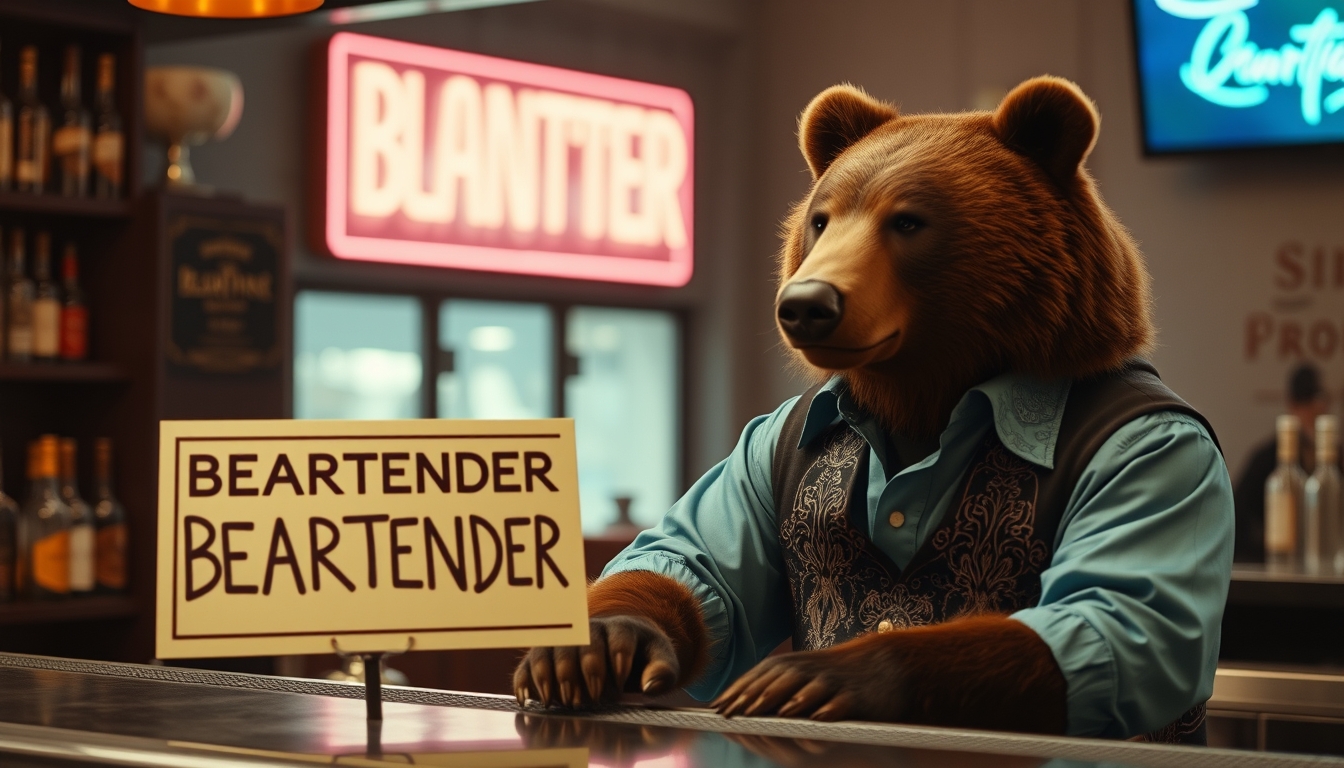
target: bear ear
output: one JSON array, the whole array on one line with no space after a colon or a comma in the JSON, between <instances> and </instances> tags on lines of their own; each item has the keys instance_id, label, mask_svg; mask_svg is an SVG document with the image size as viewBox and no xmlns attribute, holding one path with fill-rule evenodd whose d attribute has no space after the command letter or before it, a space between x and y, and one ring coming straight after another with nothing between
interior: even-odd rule
<instances>
[{"instance_id":1,"label":"bear ear","mask_svg":"<svg viewBox=\"0 0 1344 768\"><path fill-rule=\"evenodd\" d=\"M1090 99L1073 83L1061 78L1045 76L1027 80L1012 90L1003 100L993 115L993 126L997 135L1008 147L1038 163L1057 184L1067 188L1076 177L1081 164L1094 145L1099 127L1099 116Z\"/></svg>"},{"instance_id":2,"label":"bear ear","mask_svg":"<svg viewBox=\"0 0 1344 768\"><path fill-rule=\"evenodd\" d=\"M829 165L847 148L886 122L898 116L896 107L872 98L860 89L849 85L837 85L827 89L814 98L804 110L799 121L799 145L815 179L820 177Z\"/></svg>"}]
</instances>

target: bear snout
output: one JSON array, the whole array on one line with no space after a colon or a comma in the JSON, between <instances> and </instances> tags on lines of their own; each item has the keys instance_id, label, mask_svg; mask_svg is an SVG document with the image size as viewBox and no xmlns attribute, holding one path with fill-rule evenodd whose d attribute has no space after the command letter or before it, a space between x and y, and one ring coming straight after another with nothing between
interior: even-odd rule
<instances>
[{"instance_id":1,"label":"bear snout","mask_svg":"<svg viewBox=\"0 0 1344 768\"><path fill-rule=\"evenodd\" d=\"M829 337L842 322L844 306L843 295L830 283L819 280L805 280L786 285L777 298L777 320L781 328L790 339L802 343L816 343Z\"/></svg>"}]
</instances>

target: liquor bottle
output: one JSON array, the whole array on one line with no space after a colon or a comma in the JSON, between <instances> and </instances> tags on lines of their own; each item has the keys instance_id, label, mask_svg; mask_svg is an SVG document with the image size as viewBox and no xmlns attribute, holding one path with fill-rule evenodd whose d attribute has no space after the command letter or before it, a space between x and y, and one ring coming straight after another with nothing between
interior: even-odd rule
<instances>
[{"instance_id":1,"label":"liquor bottle","mask_svg":"<svg viewBox=\"0 0 1344 768\"><path fill-rule=\"evenodd\" d=\"M0 359L7 358L8 314L8 260L5 255L3 229L0 229L0 275L4 275L0 282Z\"/></svg>"},{"instance_id":2,"label":"liquor bottle","mask_svg":"<svg viewBox=\"0 0 1344 768\"><path fill-rule=\"evenodd\" d=\"M126 511L113 492L112 467L112 443L110 438L102 437L95 440L95 480L94 511L96 534L95 562L97 591L101 593L121 593L125 591L127 582L127 534Z\"/></svg>"},{"instance_id":3,"label":"liquor bottle","mask_svg":"<svg viewBox=\"0 0 1344 768\"><path fill-rule=\"evenodd\" d=\"M79 280L77 249L74 243L66 243L62 261L62 284L64 300L61 308L60 327L60 357L66 361L80 361L86 359L88 352L88 314Z\"/></svg>"},{"instance_id":4,"label":"liquor bottle","mask_svg":"<svg viewBox=\"0 0 1344 768\"><path fill-rule=\"evenodd\" d=\"M33 343L33 307L34 285L26 276L24 247L25 233L22 228L15 228L11 234L11 247L9 257L8 288L7 358L12 361L25 362L31 359Z\"/></svg>"},{"instance_id":5,"label":"liquor bottle","mask_svg":"<svg viewBox=\"0 0 1344 768\"><path fill-rule=\"evenodd\" d=\"M95 585L95 523L92 508L79 495L77 484L77 442L71 438L61 438L60 443L60 497L70 509L69 564L70 568L69 587L72 595L86 595L93 592Z\"/></svg>"},{"instance_id":6,"label":"liquor bottle","mask_svg":"<svg viewBox=\"0 0 1344 768\"><path fill-rule=\"evenodd\" d=\"M52 137L51 153L55 161L60 193L68 197L83 197L87 195L90 168L91 130L90 114L82 104L80 65L80 48L76 45L69 45L65 50L64 67L61 82L62 121L60 127L55 130Z\"/></svg>"},{"instance_id":7,"label":"liquor bottle","mask_svg":"<svg viewBox=\"0 0 1344 768\"><path fill-rule=\"evenodd\" d=\"M1344 503L1341 498L1341 474L1338 466L1339 454L1339 419L1332 415L1321 415L1316 420L1316 468L1305 484L1306 532L1305 564L1308 571L1315 572L1325 571L1344 572Z\"/></svg>"},{"instance_id":8,"label":"liquor bottle","mask_svg":"<svg viewBox=\"0 0 1344 768\"><path fill-rule=\"evenodd\" d=\"M60 350L60 332L61 304L59 288L51 278L51 238L49 232L41 231L35 236L35 255L34 274L35 282L32 305L32 356L36 361L51 362L58 358Z\"/></svg>"},{"instance_id":9,"label":"liquor bottle","mask_svg":"<svg viewBox=\"0 0 1344 768\"><path fill-rule=\"evenodd\" d=\"M20 88L16 123L15 172L16 188L21 192L40 193L45 190L49 167L48 155L50 146L50 117L47 109L38 96L38 54L36 46L29 45L22 48L20 56Z\"/></svg>"},{"instance_id":10,"label":"liquor bottle","mask_svg":"<svg viewBox=\"0 0 1344 768\"><path fill-rule=\"evenodd\" d=\"M115 57L111 54L102 54L98 60L97 78L96 131L93 142L94 194L98 199L118 199L121 195L123 171L124 143L120 117L116 110L114 94L115 74Z\"/></svg>"},{"instance_id":11,"label":"liquor bottle","mask_svg":"<svg viewBox=\"0 0 1344 768\"><path fill-rule=\"evenodd\" d=\"M12 601L17 597L17 583L21 532L19 527L20 511L15 501L4 492L0 483L0 603Z\"/></svg>"},{"instance_id":12,"label":"liquor bottle","mask_svg":"<svg viewBox=\"0 0 1344 768\"><path fill-rule=\"evenodd\" d=\"M21 509L25 534L24 549L27 567L24 579L27 597L37 600L59 599L68 596L70 588L70 508L61 500L59 485L58 437L52 435L44 435L31 444L29 461L30 495Z\"/></svg>"},{"instance_id":13,"label":"liquor bottle","mask_svg":"<svg viewBox=\"0 0 1344 768\"><path fill-rule=\"evenodd\" d=\"M1265 488L1265 542L1266 560L1272 567L1291 567L1300 564L1302 555L1303 518L1305 475L1299 463L1299 420L1294 415L1279 416L1276 424L1278 465L1267 480Z\"/></svg>"},{"instance_id":14,"label":"liquor bottle","mask_svg":"<svg viewBox=\"0 0 1344 768\"><path fill-rule=\"evenodd\" d=\"M13 182L13 104L0 88L0 192L9 190Z\"/></svg>"}]
</instances>

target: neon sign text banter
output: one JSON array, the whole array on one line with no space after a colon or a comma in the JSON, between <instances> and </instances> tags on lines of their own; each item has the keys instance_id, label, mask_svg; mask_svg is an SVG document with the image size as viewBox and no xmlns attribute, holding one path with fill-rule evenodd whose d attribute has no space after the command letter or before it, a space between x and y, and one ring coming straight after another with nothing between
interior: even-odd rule
<instances>
[{"instance_id":1,"label":"neon sign text banter","mask_svg":"<svg viewBox=\"0 0 1344 768\"><path fill-rule=\"evenodd\" d=\"M648 84L339 32L328 45L327 154L324 245L335 257L672 286L689 281L692 265L692 107L685 91Z\"/></svg>"}]
</instances>

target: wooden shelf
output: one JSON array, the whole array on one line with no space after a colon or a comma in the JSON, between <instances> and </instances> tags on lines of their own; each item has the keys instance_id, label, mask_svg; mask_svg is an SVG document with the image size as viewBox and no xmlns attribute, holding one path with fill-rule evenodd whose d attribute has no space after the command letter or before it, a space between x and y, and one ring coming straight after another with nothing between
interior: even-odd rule
<instances>
[{"instance_id":1,"label":"wooden shelf","mask_svg":"<svg viewBox=\"0 0 1344 768\"><path fill-rule=\"evenodd\" d=\"M129 380L126 374L119 368L110 364L93 362L69 363L13 363L5 362L0 364L0 382L63 383L122 383Z\"/></svg>"},{"instance_id":2,"label":"wooden shelf","mask_svg":"<svg viewBox=\"0 0 1344 768\"><path fill-rule=\"evenodd\" d=\"M50 194L36 195L13 192L0 192L0 214L13 212L59 216L110 219L124 219L129 217L131 212L131 202L125 199L112 201L87 198L68 198Z\"/></svg>"},{"instance_id":3,"label":"wooden shelf","mask_svg":"<svg viewBox=\"0 0 1344 768\"><path fill-rule=\"evenodd\" d=\"M0 604L0 626L9 625L50 623L133 617L138 614L137 604L130 597L113 595L72 598L63 601Z\"/></svg>"}]
</instances>

